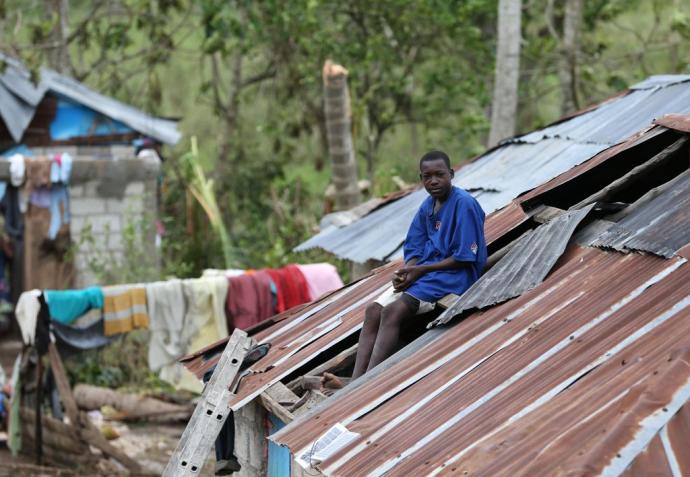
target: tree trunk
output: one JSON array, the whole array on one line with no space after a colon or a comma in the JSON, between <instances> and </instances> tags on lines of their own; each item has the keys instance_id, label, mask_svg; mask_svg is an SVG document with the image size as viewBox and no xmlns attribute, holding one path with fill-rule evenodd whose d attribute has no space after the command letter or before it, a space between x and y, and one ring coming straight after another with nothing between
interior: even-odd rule
<instances>
[{"instance_id":1,"label":"tree trunk","mask_svg":"<svg viewBox=\"0 0 690 477\"><path fill-rule=\"evenodd\" d=\"M582 0L566 0L563 27L563 34L561 46L562 53L559 68L559 76L562 96L561 109L561 114L564 115L572 112L579 108L577 77L577 66L579 54L579 39L581 26L582 12Z\"/></svg>"},{"instance_id":2,"label":"tree trunk","mask_svg":"<svg viewBox=\"0 0 690 477\"><path fill-rule=\"evenodd\" d=\"M78 384L74 389L74 397L79 408L87 410L97 410L104 406L110 406L120 411L121 415L115 417L126 420L145 419L160 421L173 421L189 419L192 409L186 406L169 403L157 399L126 393L122 393L106 388L83 384Z\"/></svg>"},{"instance_id":3,"label":"tree trunk","mask_svg":"<svg viewBox=\"0 0 690 477\"><path fill-rule=\"evenodd\" d=\"M49 14L54 14L57 18L57 22L51 34L51 47L49 51L48 58L49 63L52 68L60 73L69 75L71 72L71 64L68 47L69 27L69 0L50 0L50 5Z\"/></svg>"},{"instance_id":4,"label":"tree trunk","mask_svg":"<svg viewBox=\"0 0 690 477\"><path fill-rule=\"evenodd\" d=\"M212 57L212 65L214 73L214 80L215 84L214 95L214 100L217 114L222 116L224 124L223 135L221 142L219 154L222 165L230 165L232 161L232 157L231 152L233 147L238 147L240 141L237 141L238 133L238 122L240 102L239 101L242 88L243 74L242 70L243 64L243 53L239 47L233 55L231 62L231 78L227 90L228 95L227 103L224 103L220 93L222 81L219 64L221 56L217 54Z\"/></svg>"},{"instance_id":5,"label":"tree trunk","mask_svg":"<svg viewBox=\"0 0 690 477\"><path fill-rule=\"evenodd\" d=\"M521 32L521 0L499 0L498 12L497 45L495 75L491 120L491 128L488 143L489 147L496 145L499 141L515 134L515 128L517 107Z\"/></svg>"},{"instance_id":6,"label":"tree trunk","mask_svg":"<svg viewBox=\"0 0 690 477\"><path fill-rule=\"evenodd\" d=\"M360 194L358 186L358 174L353 145L351 126L351 115L350 100L347 82L347 71L344 67L334 64L329 60L324 64L323 75L325 98L325 111L328 143L332 166L332 176L335 187L335 210L344 210L356 206L360 201Z\"/></svg>"}]
</instances>

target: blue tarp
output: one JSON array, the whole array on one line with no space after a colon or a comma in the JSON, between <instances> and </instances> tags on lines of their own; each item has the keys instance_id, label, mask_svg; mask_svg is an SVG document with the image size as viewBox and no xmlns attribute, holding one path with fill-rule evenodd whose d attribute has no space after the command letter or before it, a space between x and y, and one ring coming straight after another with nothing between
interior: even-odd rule
<instances>
[{"instance_id":1,"label":"blue tarp","mask_svg":"<svg viewBox=\"0 0 690 477\"><path fill-rule=\"evenodd\" d=\"M92 110L82 105L61 97L58 99L56 115L50 125L50 135L52 140L67 140L75 137L94 136L129 133L135 131L123 123Z\"/></svg>"}]
</instances>

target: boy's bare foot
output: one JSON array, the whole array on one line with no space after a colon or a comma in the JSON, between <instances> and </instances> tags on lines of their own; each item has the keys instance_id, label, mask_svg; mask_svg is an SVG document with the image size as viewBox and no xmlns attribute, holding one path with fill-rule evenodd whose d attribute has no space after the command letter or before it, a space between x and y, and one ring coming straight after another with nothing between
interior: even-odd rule
<instances>
[{"instance_id":1,"label":"boy's bare foot","mask_svg":"<svg viewBox=\"0 0 690 477\"><path fill-rule=\"evenodd\" d=\"M331 373L324 372L321 379L321 384L323 388L330 389L340 389L344 387L344 383L338 377Z\"/></svg>"}]
</instances>

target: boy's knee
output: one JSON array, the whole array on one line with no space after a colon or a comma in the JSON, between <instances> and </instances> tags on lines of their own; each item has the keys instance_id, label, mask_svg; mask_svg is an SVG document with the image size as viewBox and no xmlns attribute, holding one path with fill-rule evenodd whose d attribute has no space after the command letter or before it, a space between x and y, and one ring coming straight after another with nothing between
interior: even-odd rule
<instances>
[{"instance_id":1,"label":"boy's knee","mask_svg":"<svg viewBox=\"0 0 690 477\"><path fill-rule=\"evenodd\" d=\"M380 304L376 303L371 303L366 307L365 314L365 318L364 323L365 325L378 324L381 316L382 308Z\"/></svg>"},{"instance_id":2,"label":"boy's knee","mask_svg":"<svg viewBox=\"0 0 690 477\"><path fill-rule=\"evenodd\" d=\"M397 301L383 307L380 314L381 325L385 327L386 326L399 326L401 322L404 318L407 311L406 305Z\"/></svg>"}]
</instances>

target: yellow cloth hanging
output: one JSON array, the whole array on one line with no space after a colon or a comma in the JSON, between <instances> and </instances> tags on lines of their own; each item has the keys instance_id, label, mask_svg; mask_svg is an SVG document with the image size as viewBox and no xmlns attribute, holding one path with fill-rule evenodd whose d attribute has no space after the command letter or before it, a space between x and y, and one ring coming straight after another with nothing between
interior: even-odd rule
<instances>
[{"instance_id":1,"label":"yellow cloth hanging","mask_svg":"<svg viewBox=\"0 0 690 477\"><path fill-rule=\"evenodd\" d=\"M112 286L114 287L103 287L104 299L104 335L108 336L128 332L138 328L148 328L149 322L147 311L146 289L142 287Z\"/></svg>"}]
</instances>

